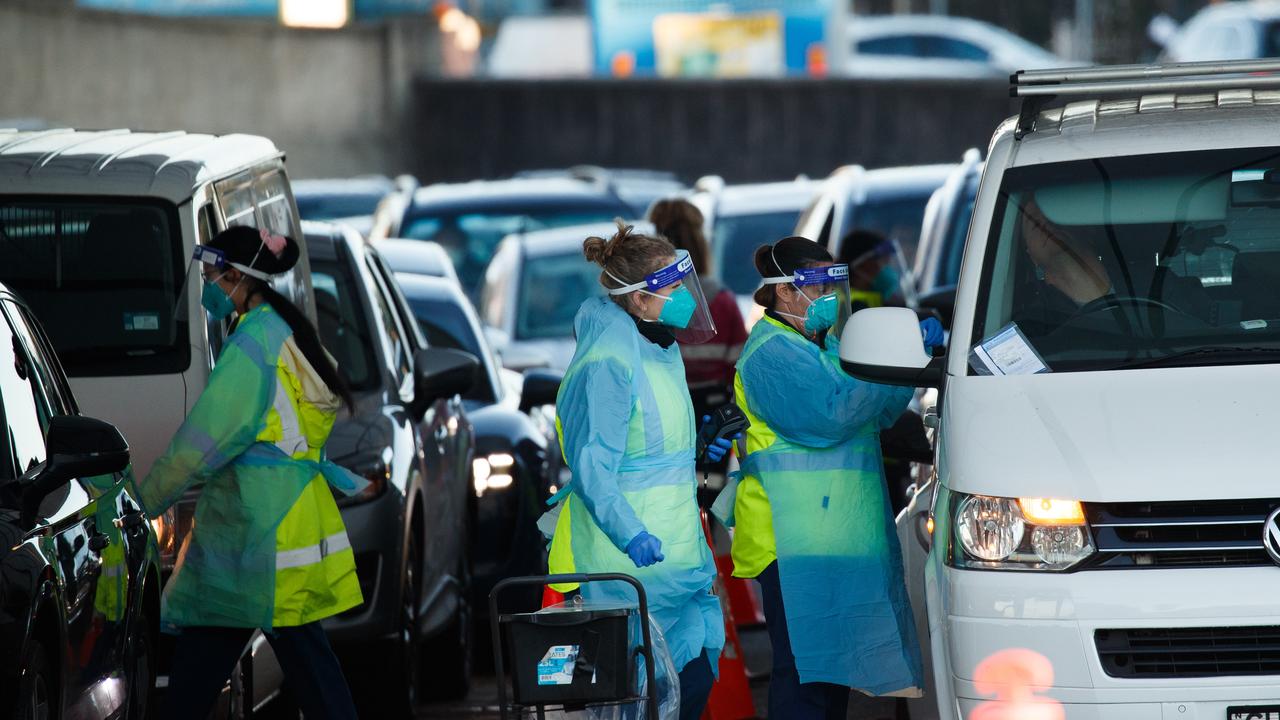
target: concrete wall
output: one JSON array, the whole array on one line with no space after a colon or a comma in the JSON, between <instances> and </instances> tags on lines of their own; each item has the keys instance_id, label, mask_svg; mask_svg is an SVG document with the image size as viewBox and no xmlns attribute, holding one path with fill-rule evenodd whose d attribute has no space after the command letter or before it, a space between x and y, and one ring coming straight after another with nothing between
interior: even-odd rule
<instances>
[{"instance_id":1,"label":"concrete wall","mask_svg":"<svg viewBox=\"0 0 1280 720\"><path fill-rule=\"evenodd\" d=\"M439 54L433 23L425 18L352 28L341 32L290 30L262 21L168 19L79 10L67 0L0 0L0 119L33 118L57 126L174 129L220 133L247 132L269 136L286 152L293 177L401 171L399 147L412 76L432 69Z\"/></svg>"},{"instance_id":2,"label":"concrete wall","mask_svg":"<svg viewBox=\"0 0 1280 720\"><path fill-rule=\"evenodd\" d=\"M687 179L714 172L731 181L779 179L802 173L821 178L839 165L857 162L869 167L958 161L965 149L976 146L985 150L996 124L1017 110L1008 97L1007 84L999 81L926 82L788 79L723 81L587 80L521 82L503 81L455 81L420 78L415 87L415 119L407 138L414 152L414 171L425 181L505 176L517 170L568 166L581 163L670 170Z\"/></svg>"}]
</instances>

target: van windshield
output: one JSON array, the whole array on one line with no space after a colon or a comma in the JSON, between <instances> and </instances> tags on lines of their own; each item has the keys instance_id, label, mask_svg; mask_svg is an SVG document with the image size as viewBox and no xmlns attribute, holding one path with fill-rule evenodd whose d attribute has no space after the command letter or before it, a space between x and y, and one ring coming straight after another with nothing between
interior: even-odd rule
<instances>
[{"instance_id":1,"label":"van windshield","mask_svg":"<svg viewBox=\"0 0 1280 720\"><path fill-rule=\"evenodd\" d=\"M974 345L1014 322L1053 372L1183 365L1217 365L1280 361L1280 163L1280 150L1268 148L1192 152L1054 163L1008 170L1000 190L985 259L983 289L975 321Z\"/></svg>"},{"instance_id":2,"label":"van windshield","mask_svg":"<svg viewBox=\"0 0 1280 720\"><path fill-rule=\"evenodd\" d=\"M184 266L176 209L167 204L94 198L42 199L0 198L0 280L24 298L46 330L69 376L120 376L182 372L189 366L188 324L181 313L175 323L174 311Z\"/></svg>"}]
</instances>

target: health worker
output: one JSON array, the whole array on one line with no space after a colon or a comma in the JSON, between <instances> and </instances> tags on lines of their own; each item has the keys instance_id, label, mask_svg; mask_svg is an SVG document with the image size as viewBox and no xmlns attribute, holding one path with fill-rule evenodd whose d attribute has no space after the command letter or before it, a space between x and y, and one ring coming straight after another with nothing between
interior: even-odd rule
<instances>
[{"instance_id":1,"label":"health worker","mask_svg":"<svg viewBox=\"0 0 1280 720\"><path fill-rule=\"evenodd\" d=\"M356 718L352 697L320 621L362 603L351 546L329 485L345 493L357 493L364 481L324 459L324 447L340 407L352 404L347 386L305 315L268 285L271 277L289 271L301 255L295 240L246 227L234 227L221 233L194 253L205 278L200 302L213 320L236 319L207 384L166 451L137 489L147 514L158 517L197 483L204 485L195 508L195 521L164 591L161 620L178 631L163 717L178 720L207 716L255 629L266 632L295 698L308 718Z\"/></svg>"},{"instance_id":2,"label":"health worker","mask_svg":"<svg viewBox=\"0 0 1280 720\"><path fill-rule=\"evenodd\" d=\"M901 554L885 488L878 432L892 425L911 399L912 389L870 384L847 375L840 366L837 334L849 315L848 267L834 264L827 250L806 238L790 237L758 249L754 259L764 283L753 298L767 311L751 332L736 370L735 400L751 421L734 510L736 525L732 553L736 576L759 580L773 655L768 714L770 718L845 718L851 688L872 696L918 697L921 691L921 659L903 576Z\"/></svg>"},{"instance_id":3,"label":"health worker","mask_svg":"<svg viewBox=\"0 0 1280 720\"><path fill-rule=\"evenodd\" d=\"M602 268L600 279L609 296L584 301L575 318L576 351L563 379L556 405L562 448L572 476L556 525L549 558L551 573L623 572L635 576L645 587L651 616L664 633L680 681L680 718L698 719L710 693L725 637L721 606L712 588L716 570L700 523L695 468L695 423L679 342L704 342L716 334L692 259L663 238L637 233L620 222L612 239L593 237L584 242L584 257ZM622 583L587 583L580 588L584 601L634 602L634 591ZM718 460L728 448L727 440L713 449Z\"/></svg>"}]
</instances>

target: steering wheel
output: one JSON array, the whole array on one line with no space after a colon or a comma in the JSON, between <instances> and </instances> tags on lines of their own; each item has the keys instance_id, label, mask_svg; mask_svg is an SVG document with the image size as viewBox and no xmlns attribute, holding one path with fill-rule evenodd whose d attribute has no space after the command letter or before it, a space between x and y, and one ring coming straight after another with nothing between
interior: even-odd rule
<instances>
[{"instance_id":1,"label":"steering wheel","mask_svg":"<svg viewBox=\"0 0 1280 720\"><path fill-rule=\"evenodd\" d=\"M1111 295L1093 301L1081 309L1082 314L1091 314L1105 310L1122 306L1127 303L1136 304L1143 304L1156 307L1182 315L1190 317L1196 317L1183 310L1156 299L1147 297Z\"/></svg>"}]
</instances>

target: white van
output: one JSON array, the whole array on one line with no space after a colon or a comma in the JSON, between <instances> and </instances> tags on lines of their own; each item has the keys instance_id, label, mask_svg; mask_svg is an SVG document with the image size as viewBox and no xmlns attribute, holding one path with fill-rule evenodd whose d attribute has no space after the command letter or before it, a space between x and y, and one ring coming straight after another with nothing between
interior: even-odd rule
<instances>
[{"instance_id":1,"label":"white van","mask_svg":"<svg viewBox=\"0 0 1280 720\"><path fill-rule=\"evenodd\" d=\"M948 354L932 360L922 351L915 313L890 307L855 313L841 337L844 368L864 379L937 388L935 475L898 519L910 589L927 645L929 698L911 706L912 718L1041 717L1099 720L1227 720L1280 717L1280 483L1271 475L1279 456L1274 411L1280 402L1280 79L1280 62L1041 71L1015 75L1015 94L1025 98L1023 113L999 126L991 145L963 261ZM1059 703L1062 714L1023 704ZM1070 101L1046 110L1047 95Z\"/></svg>"},{"instance_id":2,"label":"white van","mask_svg":"<svg viewBox=\"0 0 1280 720\"><path fill-rule=\"evenodd\" d=\"M230 225L252 225L297 239L304 253L293 270L276 281L274 287L314 318L309 266L282 153L267 139L252 136L55 129L33 133L0 129L0 279L28 303L51 339L84 413L116 424L130 444L133 474L143 478L171 439L203 389L226 334L225 322L209 322L200 302L202 276L188 265L194 249ZM169 569L192 518L193 504L189 498L156 530L164 566ZM254 677L255 705L263 695L278 692L279 678ZM253 652L269 651L258 638Z\"/></svg>"}]
</instances>

